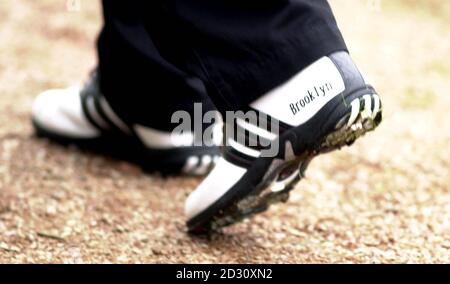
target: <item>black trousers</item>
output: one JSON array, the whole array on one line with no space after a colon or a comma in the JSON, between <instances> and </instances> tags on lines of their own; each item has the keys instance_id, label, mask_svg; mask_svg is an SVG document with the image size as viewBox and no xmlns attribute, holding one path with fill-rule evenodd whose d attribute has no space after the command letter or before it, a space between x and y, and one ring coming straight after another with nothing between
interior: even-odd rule
<instances>
[{"instance_id":1,"label":"black trousers","mask_svg":"<svg viewBox=\"0 0 450 284\"><path fill-rule=\"evenodd\" d=\"M165 0L141 1L137 0L117 1L103 0L104 27L99 37L98 46L100 81L101 90L117 114L129 123L138 123L165 130L173 128L170 119L173 112L179 110L192 111L194 102L202 102L204 111L216 108L222 112L229 110L245 109L248 104L267 92L286 81L314 61L335 51L347 49L328 3L324 0Z\"/></svg>"}]
</instances>

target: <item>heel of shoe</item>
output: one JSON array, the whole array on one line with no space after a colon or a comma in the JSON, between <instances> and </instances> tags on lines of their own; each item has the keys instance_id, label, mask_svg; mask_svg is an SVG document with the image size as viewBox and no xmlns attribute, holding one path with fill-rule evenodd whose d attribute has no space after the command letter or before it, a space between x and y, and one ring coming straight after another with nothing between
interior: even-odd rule
<instances>
[{"instance_id":1,"label":"heel of shoe","mask_svg":"<svg viewBox=\"0 0 450 284\"><path fill-rule=\"evenodd\" d=\"M351 145L360 137L369 132L374 130L382 121L382 106L381 101L378 95L374 93L357 97L353 99L349 106L350 112L347 112L338 122L335 126L333 131L326 136L320 144L321 152L327 151Z\"/></svg>"}]
</instances>

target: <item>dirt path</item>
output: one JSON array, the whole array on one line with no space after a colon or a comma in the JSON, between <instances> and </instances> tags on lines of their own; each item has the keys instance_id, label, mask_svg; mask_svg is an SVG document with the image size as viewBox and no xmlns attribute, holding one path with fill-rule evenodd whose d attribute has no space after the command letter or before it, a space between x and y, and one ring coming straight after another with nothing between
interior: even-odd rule
<instances>
[{"instance_id":1,"label":"dirt path","mask_svg":"<svg viewBox=\"0 0 450 284\"><path fill-rule=\"evenodd\" d=\"M316 160L310 168L307 180L301 183L287 204L275 207L252 221L228 229L210 239L192 238L185 234L182 211L184 198L198 185L199 179L187 178L163 179L157 176L145 175L133 166L65 148L32 137L29 112L33 96L48 87L59 87L78 82L95 63L94 42L100 23L98 1L81 1L81 11L67 12L65 0L23 1L0 1L0 262L282 262L450 262L450 124L447 113L450 108L449 84L450 80L450 17L442 1L418 1L336 0L332 2L353 55L363 70L370 74L385 102L385 121L379 130L358 142L354 147Z\"/></svg>"}]
</instances>

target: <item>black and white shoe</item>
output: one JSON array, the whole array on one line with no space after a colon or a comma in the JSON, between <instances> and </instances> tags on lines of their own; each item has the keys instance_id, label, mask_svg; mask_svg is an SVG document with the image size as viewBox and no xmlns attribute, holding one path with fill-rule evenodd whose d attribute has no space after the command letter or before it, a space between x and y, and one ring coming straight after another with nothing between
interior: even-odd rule
<instances>
[{"instance_id":1,"label":"black and white shoe","mask_svg":"<svg viewBox=\"0 0 450 284\"><path fill-rule=\"evenodd\" d=\"M205 232L233 224L267 209L271 204L287 201L290 192L298 181L303 178L308 165L314 157L354 143L357 138L374 129L382 122L382 108L380 99L373 87L367 84L347 52L337 52L315 62L286 83L262 97L250 105L250 109L258 113L259 121L255 124L238 118L231 122L226 121L227 125L234 124L237 133L246 139L235 139L227 134L225 151L212 171L186 201L185 208L188 230L193 233ZM270 147L263 148L260 142L249 146L249 142L255 137L260 141L269 141ZM277 131L260 125L271 125L268 121L278 121ZM276 149L275 155L263 155L269 148ZM261 113L266 120L262 124Z\"/></svg>"},{"instance_id":2,"label":"black and white shoe","mask_svg":"<svg viewBox=\"0 0 450 284\"><path fill-rule=\"evenodd\" d=\"M99 90L98 83L98 76L95 71L83 88L75 87L59 90L51 90L41 93L34 101L32 112L32 121L38 136L48 138L61 144L74 144L80 147L138 164L146 171L154 171L169 175L174 174L203 175L208 173L220 154L219 145L220 141L209 141L211 146L194 146L194 133L175 134L140 125L129 125L117 116L109 104ZM217 140L217 136L212 139Z\"/></svg>"}]
</instances>

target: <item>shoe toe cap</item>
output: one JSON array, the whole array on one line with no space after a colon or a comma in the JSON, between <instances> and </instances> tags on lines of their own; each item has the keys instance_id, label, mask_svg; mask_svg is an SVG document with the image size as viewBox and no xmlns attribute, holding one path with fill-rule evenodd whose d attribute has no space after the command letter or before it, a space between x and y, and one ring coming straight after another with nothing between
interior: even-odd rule
<instances>
[{"instance_id":1,"label":"shoe toe cap","mask_svg":"<svg viewBox=\"0 0 450 284\"><path fill-rule=\"evenodd\" d=\"M59 135L76 138L93 138L97 136L98 132L87 120L82 112L81 101L79 95L79 91L76 87L64 90L49 90L42 93L34 100L32 108L32 118L36 124L48 131Z\"/></svg>"},{"instance_id":2,"label":"shoe toe cap","mask_svg":"<svg viewBox=\"0 0 450 284\"><path fill-rule=\"evenodd\" d=\"M185 204L185 214L188 220L194 218L206 210L217 201L223 197L244 175L246 173L246 169L237 166L227 161L222 157L218 159L218 160L214 168L206 178L188 198Z\"/></svg>"}]
</instances>

